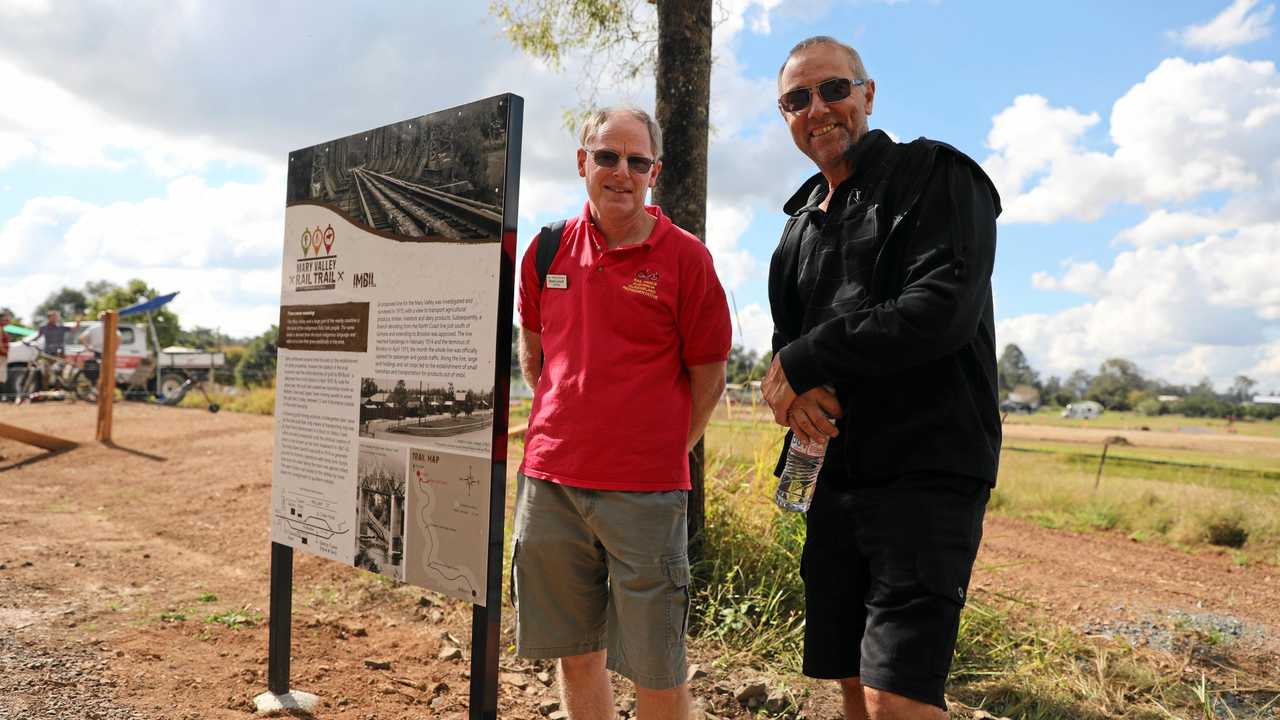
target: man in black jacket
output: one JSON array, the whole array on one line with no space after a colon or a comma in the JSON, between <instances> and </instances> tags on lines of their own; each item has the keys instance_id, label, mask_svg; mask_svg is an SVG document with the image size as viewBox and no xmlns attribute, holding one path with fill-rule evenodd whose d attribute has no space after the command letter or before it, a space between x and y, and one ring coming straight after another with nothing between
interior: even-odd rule
<instances>
[{"instance_id":1,"label":"man in black jacket","mask_svg":"<svg viewBox=\"0 0 1280 720\"><path fill-rule=\"evenodd\" d=\"M769 293L774 326L774 359L762 387L776 420L805 441L830 437L811 508L801 569L806 588L805 675L839 680L848 718L945 718L944 690L989 492L995 481L1000 443L991 288L999 198L989 179L972 160L948 145L923 139L902 145L867 126L877 90L855 50L827 36L804 40L792 50L779 75L779 107L797 146L820 170L784 205L790 217L770 266Z\"/></svg>"}]
</instances>

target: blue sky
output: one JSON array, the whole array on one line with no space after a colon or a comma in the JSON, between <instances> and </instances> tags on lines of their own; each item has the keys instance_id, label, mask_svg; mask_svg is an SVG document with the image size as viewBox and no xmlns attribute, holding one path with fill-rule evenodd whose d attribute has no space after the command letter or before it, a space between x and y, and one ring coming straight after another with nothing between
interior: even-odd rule
<instances>
[{"instance_id":1,"label":"blue sky","mask_svg":"<svg viewBox=\"0 0 1280 720\"><path fill-rule=\"evenodd\" d=\"M1273 1L1043 3L919 1L722 0L714 50L708 241L738 308L739 342L763 349L769 330L764 274L783 219L779 205L813 169L793 147L773 104L777 69L792 43L814 34L832 34L857 46L879 87L872 124L904 140L923 135L955 144L987 168L1004 197L995 280L999 343L1017 342L1044 375L1094 369L1109 356L1129 357L1150 374L1181 383L1209 376L1222 388L1240 373L1280 391L1280 82ZM383 4L208 2L80 3L74 13L41 0L19 0L0 8L0 299L24 316L58 286L141 277L161 291L182 290L174 307L185 323L217 327L232 335L256 335L275 320L279 299L285 159L290 150L500 92L515 92L526 99L521 205L521 249L542 223L578 211L584 194L573 167L574 139L561 124L562 111L579 103L581 82L593 68L588 57L571 57L556 70L514 51L481 2ZM652 107L652 77L600 88L600 100Z\"/></svg>"}]
</instances>

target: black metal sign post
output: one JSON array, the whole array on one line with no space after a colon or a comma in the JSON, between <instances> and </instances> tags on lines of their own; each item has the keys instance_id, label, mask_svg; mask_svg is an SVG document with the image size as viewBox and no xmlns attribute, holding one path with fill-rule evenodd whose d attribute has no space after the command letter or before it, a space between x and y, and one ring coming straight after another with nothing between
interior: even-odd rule
<instances>
[{"instance_id":1,"label":"black metal sign post","mask_svg":"<svg viewBox=\"0 0 1280 720\"><path fill-rule=\"evenodd\" d=\"M268 659L268 691L253 698L259 713L275 710L301 709L308 712L318 704L319 698L313 694L290 690L291 615L293 548L287 545L271 542Z\"/></svg>"},{"instance_id":2,"label":"black metal sign post","mask_svg":"<svg viewBox=\"0 0 1280 720\"><path fill-rule=\"evenodd\" d=\"M508 94L505 98L507 105L508 140L503 193L503 220L494 370L494 418L493 425L489 530L486 575L486 605L473 605L472 634L472 658L469 720L494 720L497 716L499 641L502 600L502 572L504 553L504 519L506 488L510 372L514 291L517 263L516 248L523 106L522 97Z\"/></svg>"},{"instance_id":3,"label":"black metal sign post","mask_svg":"<svg viewBox=\"0 0 1280 720\"><path fill-rule=\"evenodd\" d=\"M289 692L291 631L291 610L293 547L273 542L271 546L270 579L268 683L268 690L275 695L284 695Z\"/></svg>"}]
</instances>

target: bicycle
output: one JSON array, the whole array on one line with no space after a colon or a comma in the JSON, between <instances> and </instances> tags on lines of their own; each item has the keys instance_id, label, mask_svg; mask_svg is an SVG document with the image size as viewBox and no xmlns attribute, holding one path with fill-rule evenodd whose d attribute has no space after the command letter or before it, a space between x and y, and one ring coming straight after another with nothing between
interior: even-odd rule
<instances>
[{"instance_id":1,"label":"bicycle","mask_svg":"<svg viewBox=\"0 0 1280 720\"><path fill-rule=\"evenodd\" d=\"M37 354L34 365L28 365L23 370L24 374L16 384L17 394L15 402L30 401L36 392L43 390L63 390L76 399L95 403L97 399L96 383L78 366L62 357L49 354L27 342L23 344L35 349Z\"/></svg>"}]
</instances>

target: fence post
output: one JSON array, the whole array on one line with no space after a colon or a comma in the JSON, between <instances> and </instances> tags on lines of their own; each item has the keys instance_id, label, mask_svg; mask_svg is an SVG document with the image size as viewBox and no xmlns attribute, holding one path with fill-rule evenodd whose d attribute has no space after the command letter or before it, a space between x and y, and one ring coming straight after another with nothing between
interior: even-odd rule
<instances>
[{"instance_id":1,"label":"fence post","mask_svg":"<svg viewBox=\"0 0 1280 720\"><path fill-rule=\"evenodd\" d=\"M103 343L98 392L98 410L96 440L108 444L112 442L112 425L114 394L116 385L115 370L118 341L117 336L118 316L115 310L109 310L100 314Z\"/></svg>"},{"instance_id":2,"label":"fence post","mask_svg":"<svg viewBox=\"0 0 1280 720\"><path fill-rule=\"evenodd\" d=\"M1096 476L1093 491L1096 492L1100 484L1100 480L1102 475L1107 455L1107 451L1109 447L1109 443L1104 443L1104 446Z\"/></svg>"}]
</instances>

